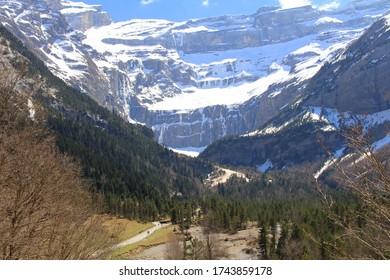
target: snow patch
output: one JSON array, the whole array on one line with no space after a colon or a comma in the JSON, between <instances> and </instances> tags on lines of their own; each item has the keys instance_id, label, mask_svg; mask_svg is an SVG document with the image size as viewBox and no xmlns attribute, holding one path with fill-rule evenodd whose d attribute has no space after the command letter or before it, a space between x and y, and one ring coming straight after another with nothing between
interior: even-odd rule
<instances>
[{"instance_id":1,"label":"snow patch","mask_svg":"<svg viewBox=\"0 0 390 280\"><path fill-rule=\"evenodd\" d=\"M334 154L329 160L325 162L324 166L316 173L314 174L314 178L317 180L321 175L322 174L329 168L342 156L344 151L345 151L346 147L342 147L341 149L337 150Z\"/></svg>"},{"instance_id":2,"label":"snow patch","mask_svg":"<svg viewBox=\"0 0 390 280\"><path fill-rule=\"evenodd\" d=\"M279 71L260 79L253 83L249 83L245 82L237 85L224 88L223 87L206 89L202 88L190 87L184 88L184 93L173 97L166 98L162 101L148 106L148 110L157 111L166 110L170 111L175 110L193 110L210 106L222 105L231 106L244 103L254 96L260 96L267 90L269 86L277 82L281 82L288 77L289 72L284 70L279 70Z\"/></svg>"},{"instance_id":3,"label":"snow patch","mask_svg":"<svg viewBox=\"0 0 390 280\"><path fill-rule=\"evenodd\" d=\"M270 169L272 169L274 165L273 165L272 161L268 159L266 162L258 166L257 165L257 170L260 172L264 173Z\"/></svg>"},{"instance_id":4,"label":"snow patch","mask_svg":"<svg viewBox=\"0 0 390 280\"><path fill-rule=\"evenodd\" d=\"M204 151L207 147L185 147L183 148L168 148L171 150L176 153L185 155L196 158L197 157L198 157L200 153Z\"/></svg>"},{"instance_id":5,"label":"snow patch","mask_svg":"<svg viewBox=\"0 0 390 280\"><path fill-rule=\"evenodd\" d=\"M35 120L36 110L35 110L33 102L29 99L28 102L27 106L28 106L29 111L29 115L30 119L34 121Z\"/></svg>"},{"instance_id":6,"label":"snow patch","mask_svg":"<svg viewBox=\"0 0 390 280\"><path fill-rule=\"evenodd\" d=\"M219 30L211 29L210 29L204 26L198 26L196 27L190 27L182 29L173 30L172 32L173 34L182 33L187 33L204 32L215 32Z\"/></svg>"},{"instance_id":7,"label":"snow patch","mask_svg":"<svg viewBox=\"0 0 390 280\"><path fill-rule=\"evenodd\" d=\"M279 4L281 5L282 9L288 9L297 8L299 7L311 5L311 2L308 0L293 0L295 1L289 0L279 0Z\"/></svg>"},{"instance_id":8,"label":"snow patch","mask_svg":"<svg viewBox=\"0 0 390 280\"><path fill-rule=\"evenodd\" d=\"M315 53L319 54L322 52L321 47L322 46L318 43L311 43L307 45L303 47L302 47L295 51L290 54L293 55L297 56L309 53Z\"/></svg>"},{"instance_id":9,"label":"snow patch","mask_svg":"<svg viewBox=\"0 0 390 280\"><path fill-rule=\"evenodd\" d=\"M82 2L62 1L61 3L63 7L67 7L59 11L63 14L74 14L87 12L92 11L97 11L101 10L101 6L99 5L89 5Z\"/></svg>"},{"instance_id":10,"label":"snow patch","mask_svg":"<svg viewBox=\"0 0 390 280\"><path fill-rule=\"evenodd\" d=\"M328 17L325 17L321 18L315 22L315 24L316 26L324 24L333 23L342 23L344 22L340 20L335 18Z\"/></svg>"},{"instance_id":11,"label":"snow patch","mask_svg":"<svg viewBox=\"0 0 390 280\"><path fill-rule=\"evenodd\" d=\"M282 91L280 90L278 91L276 91L269 95L269 98L273 98L281 94Z\"/></svg>"},{"instance_id":12,"label":"snow patch","mask_svg":"<svg viewBox=\"0 0 390 280\"><path fill-rule=\"evenodd\" d=\"M390 27L390 13L384 17L388 26Z\"/></svg>"},{"instance_id":13,"label":"snow patch","mask_svg":"<svg viewBox=\"0 0 390 280\"><path fill-rule=\"evenodd\" d=\"M283 67L277 63L275 62L274 62L269 66L268 71L272 73L273 72L275 72L283 69Z\"/></svg>"},{"instance_id":14,"label":"snow patch","mask_svg":"<svg viewBox=\"0 0 390 280\"><path fill-rule=\"evenodd\" d=\"M384 138L372 144L372 147L374 151L377 151L390 144L390 133L388 133Z\"/></svg>"}]
</instances>

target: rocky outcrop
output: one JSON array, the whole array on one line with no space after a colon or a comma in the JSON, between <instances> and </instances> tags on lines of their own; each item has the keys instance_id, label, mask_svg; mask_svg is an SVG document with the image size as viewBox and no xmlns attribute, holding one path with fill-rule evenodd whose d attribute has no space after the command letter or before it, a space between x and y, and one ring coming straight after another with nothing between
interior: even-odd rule
<instances>
[{"instance_id":1,"label":"rocky outcrop","mask_svg":"<svg viewBox=\"0 0 390 280\"><path fill-rule=\"evenodd\" d=\"M372 25L368 31L356 41L343 53L339 56L337 61L331 64L327 64L312 80L309 85L307 91L312 93L308 99L303 103L307 106L317 106L334 108L342 112L348 111L357 114L372 113L385 110L390 108L390 81L388 77L388 73L390 68L390 28L386 19L384 18Z\"/></svg>"},{"instance_id":2,"label":"rocky outcrop","mask_svg":"<svg viewBox=\"0 0 390 280\"><path fill-rule=\"evenodd\" d=\"M312 164L327 158L324 147L339 157L347 147L346 143L337 130L353 125L358 120L363 120L364 129L369 135L369 139L372 143L382 139L389 133L390 121L390 82L386 77L390 70L390 60L389 56L390 44L390 13L375 23L357 40L331 61L325 64L318 73L303 86L299 88L290 88L297 91L295 103L290 101L291 106L286 108L257 131L244 136L230 138L218 141L209 146L200 156L225 164L235 165L260 166L265 163L277 169L308 163Z\"/></svg>"},{"instance_id":3,"label":"rocky outcrop","mask_svg":"<svg viewBox=\"0 0 390 280\"><path fill-rule=\"evenodd\" d=\"M102 11L102 6L91 6L91 8L75 7L62 9L62 13L65 17L69 25L75 30L85 31L93 27L99 27L107 25L111 23L111 16L107 13ZM72 9L72 11L67 13L68 9Z\"/></svg>"},{"instance_id":4,"label":"rocky outcrop","mask_svg":"<svg viewBox=\"0 0 390 280\"><path fill-rule=\"evenodd\" d=\"M32 51L47 64L48 68L56 75L61 78L74 87L87 93L102 105L110 107L112 103L108 101L109 84L107 79L100 70L93 59L83 47L81 41L84 35L79 32L75 32L69 25L66 18L59 11L64 8L63 4L74 2L55 0L56 1L42 0L36 1L10 1L6 2L0 11L0 20L5 27L13 33Z\"/></svg>"}]
</instances>

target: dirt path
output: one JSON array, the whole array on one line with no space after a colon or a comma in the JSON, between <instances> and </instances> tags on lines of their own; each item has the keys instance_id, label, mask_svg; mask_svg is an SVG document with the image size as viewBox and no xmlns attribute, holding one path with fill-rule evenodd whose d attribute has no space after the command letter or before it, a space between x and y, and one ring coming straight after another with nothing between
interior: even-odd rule
<instances>
[{"instance_id":1,"label":"dirt path","mask_svg":"<svg viewBox=\"0 0 390 280\"><path fill-rule=\"evenodd\" d=\"M143 232L142 232L135 236L116 245L112 247L112 250L115 250L126 246L132 244L139 242L146 238L156 231L163 228L167 226L169 226L169 224L166 224L162 225L161 223L157 222L153 222L153 223L155 226Z\"/></svg>"}]
</instances>

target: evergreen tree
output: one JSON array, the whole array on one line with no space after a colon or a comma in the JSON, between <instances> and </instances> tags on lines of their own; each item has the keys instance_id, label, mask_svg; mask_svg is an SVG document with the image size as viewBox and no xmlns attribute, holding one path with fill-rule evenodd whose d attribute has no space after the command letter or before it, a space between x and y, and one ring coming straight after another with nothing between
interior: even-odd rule
<instances>
[{"instance_id":1,"label":"evergreen tree","mask_svg":"<svg viewBox=\"0 0 390 280\"><path fill-rule=\"evenodd\" d=\"M271 233L272 235L271 240L269 253L269 257L272 259L276 257L276 253L277 239L276 235L277 233L277 224L276 226L275 220L271 220L271 224L270 222L271 228Z\"/></svg>"},{"instance_id":2,"label":"evergreen tree","mask_svg":"<svg viewBox=\"0 0 390 280\"><path fill-rule=\"evenodd\" d=\"M265 222L262 222L259 234L259 252L262 259L268 259L268 242L267 231L267 227Z\"/></svg>"},{"instance_id":3,"label":"evergreen tree","mask_svg":"<svg viewBox=\"0 0 390 280\"><path fill-rule=\"evenodd\" d=\"M277 254L278 259L286 259L285 249L288 237L288 229L286 224L283 224L282 227L281 234L278 243L276 251L276 256Z\"/></svg>"}]
</instances>

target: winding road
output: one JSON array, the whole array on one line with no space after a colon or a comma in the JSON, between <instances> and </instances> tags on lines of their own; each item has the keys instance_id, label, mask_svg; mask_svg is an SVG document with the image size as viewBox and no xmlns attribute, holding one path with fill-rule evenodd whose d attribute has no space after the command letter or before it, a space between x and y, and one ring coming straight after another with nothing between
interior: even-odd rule
<instances>
[{"instance_id":1,"label":"winding road","mask_svg":"<svg viewBox=\"0 0 390 280\"><path fill-rule=\"evenodd\" d=\"M118 249L128 245L136 243L143 240L156 231L163 228L167 226L169 226L169 224L162 224L159 222L153 222L154 225L155 226L135 236L116 245L112 247L112 250Z\"/></svg>"}]
</instances>

